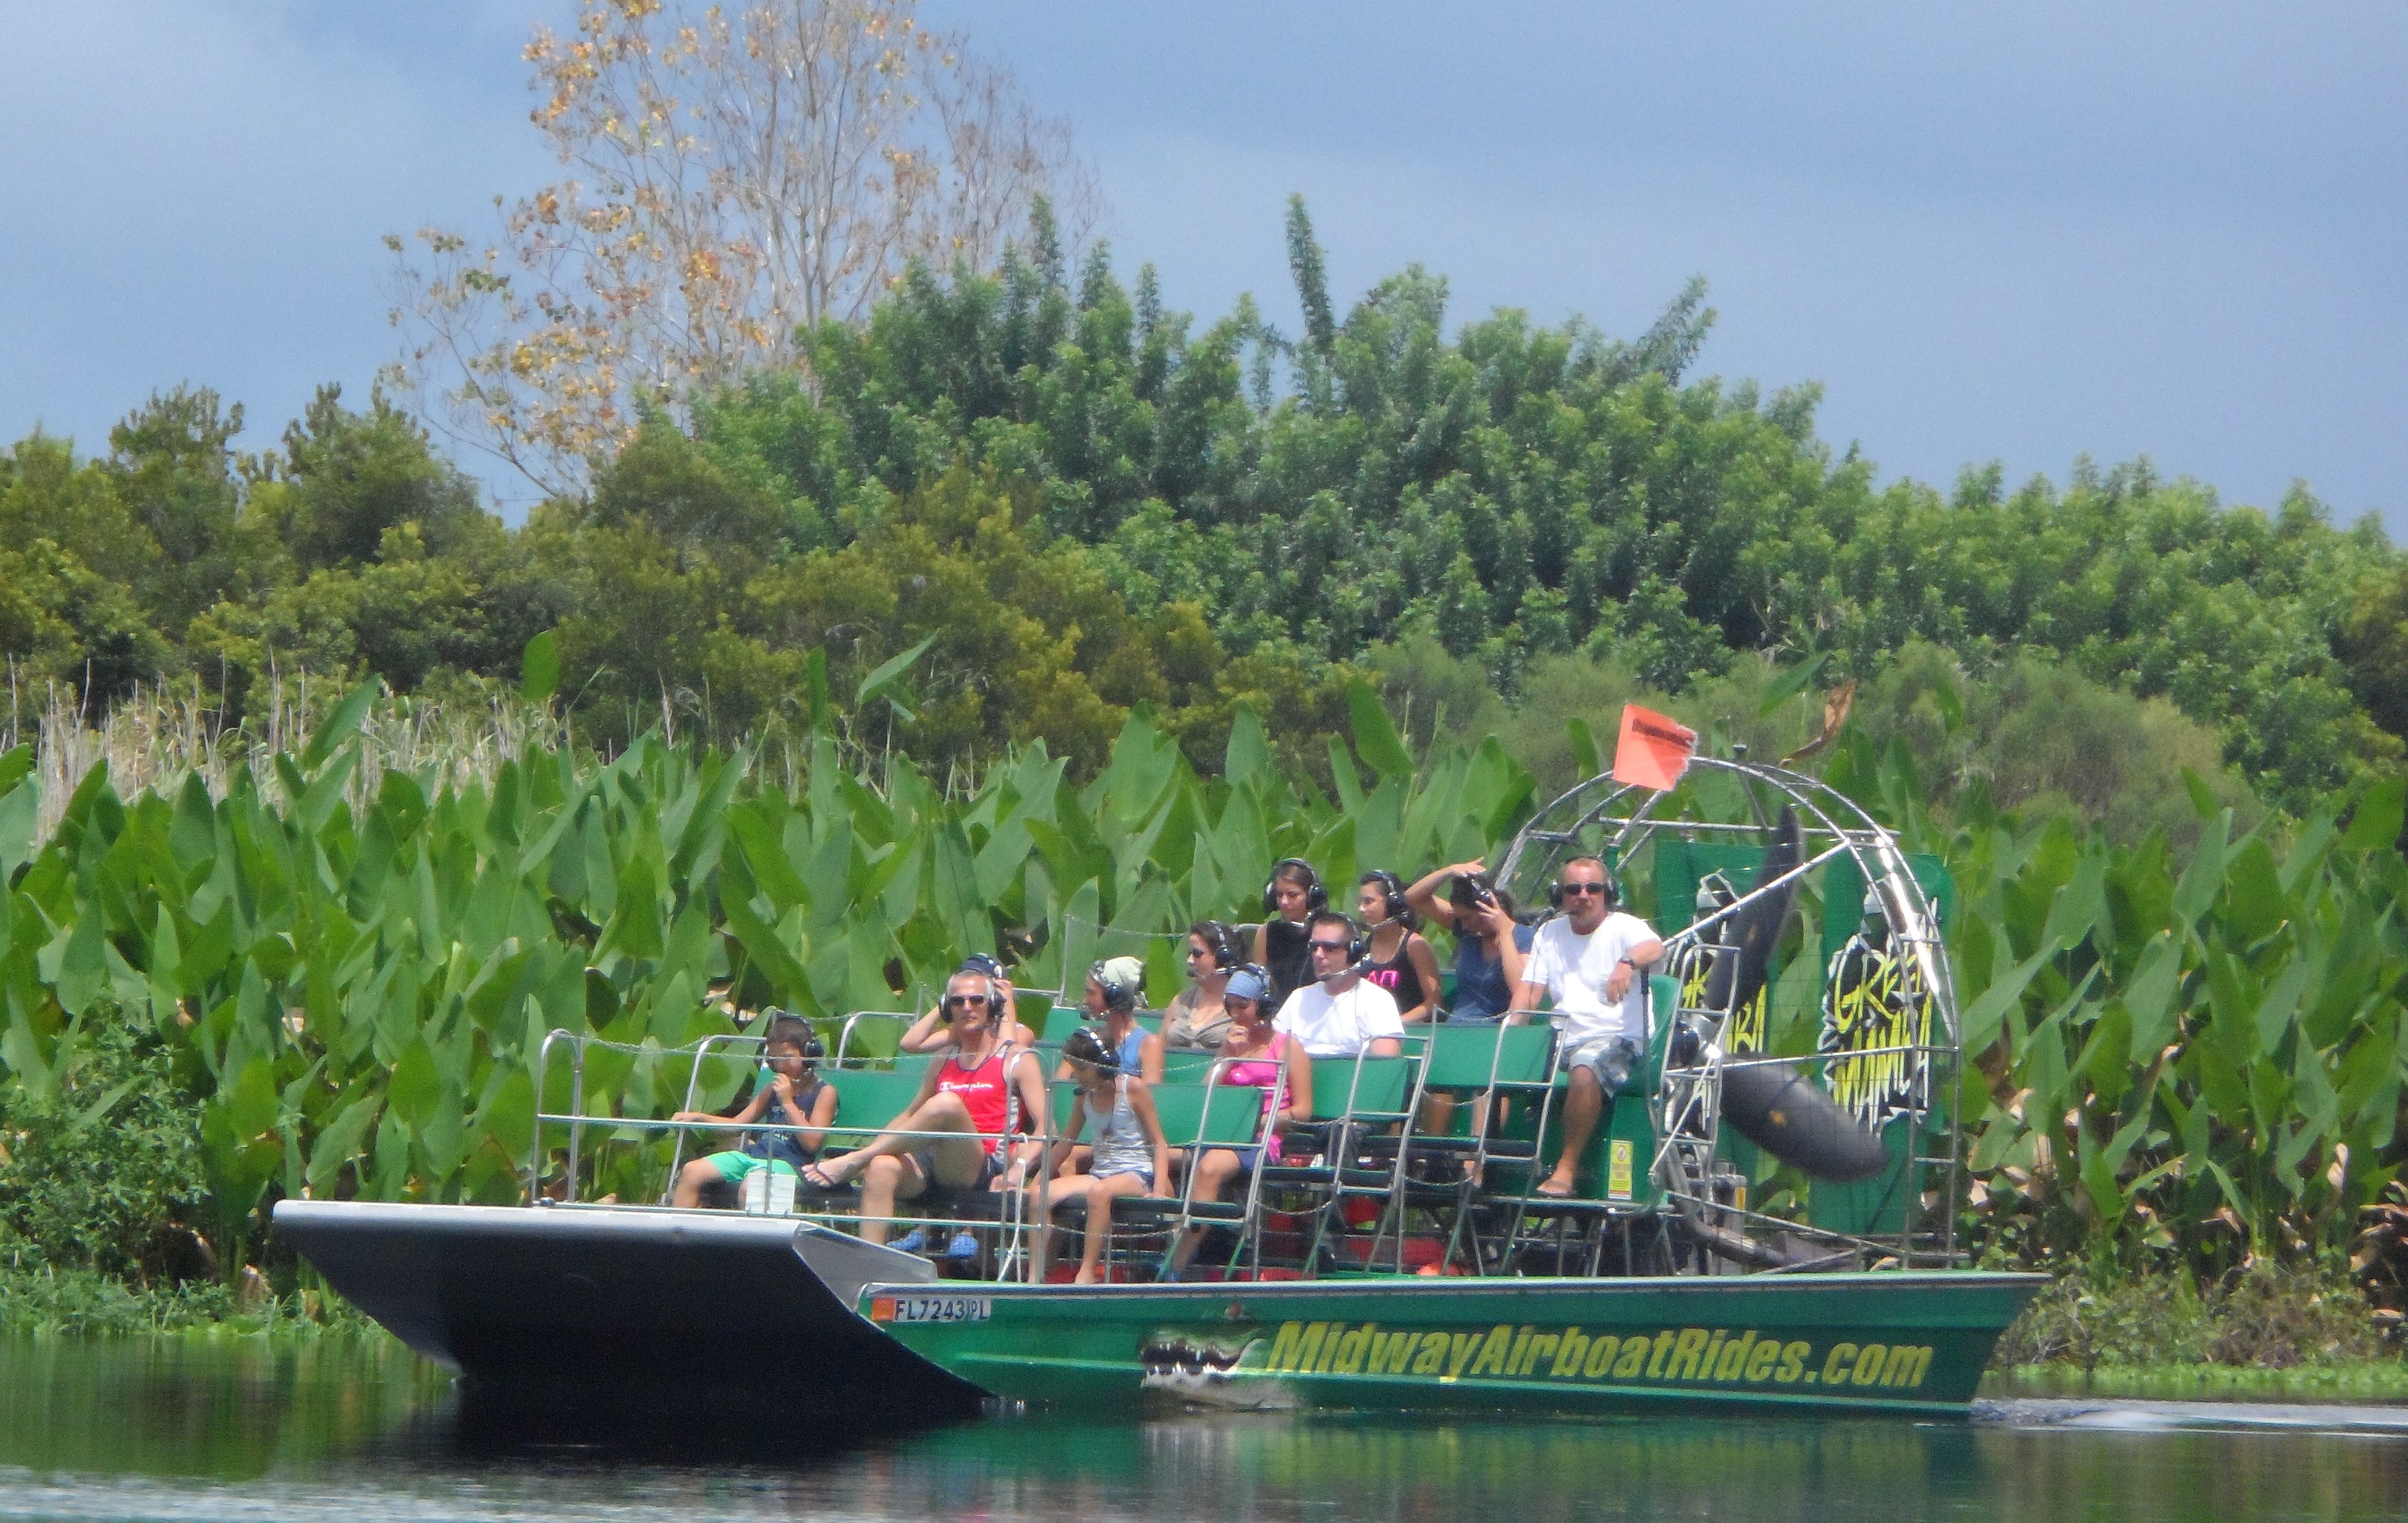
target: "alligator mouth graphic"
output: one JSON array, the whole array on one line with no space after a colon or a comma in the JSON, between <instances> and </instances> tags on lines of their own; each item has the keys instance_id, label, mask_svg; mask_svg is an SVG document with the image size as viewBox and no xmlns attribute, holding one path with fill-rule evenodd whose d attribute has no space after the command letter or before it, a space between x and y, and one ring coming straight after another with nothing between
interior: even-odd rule
<instances>
[{"instance_id":1,"label":"alligator mouth graphic","mask_svg":"<svg viewBox=\"0 0 2408 1523\"><path fill-rule=\"evenodd\" d=\"M1294 1398L1279 1382L1261 1377L1263 1339L1252 1331L1217 1338L1199 1337L1174 1330L1159 1330L1146 1338L1139 1355L1144 1372L1140 1387L1198 1405L1244 1410L1260 1410L1294 1406Z\"/></svg>"}]
</instances>

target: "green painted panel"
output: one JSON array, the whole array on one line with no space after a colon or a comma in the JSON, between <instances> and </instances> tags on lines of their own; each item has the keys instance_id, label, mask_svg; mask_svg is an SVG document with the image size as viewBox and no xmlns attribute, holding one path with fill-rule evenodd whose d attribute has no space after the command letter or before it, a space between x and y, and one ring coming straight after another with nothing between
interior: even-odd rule
<instances>
[{"instance_id":1,"label":"green painted panel","mask_svg":"<svg viewBox=\"0 0 2408 1523\"><path fill-rule=\"evenodd\" d=\"M1599 1412L1686 1404L1907 1411L1956 1410L1970 1400L1997 1337L2042 1281L2036 1275L1883 1272L1853 1275L1711 1277L1626 1281L1363 1279L1345 1281L1092 1287L998 1286L969 1295L866 1291L863 1310L908 1348L1005 1398L1068 1406L1125 1404L1152 1394L1174 1403L1255 1410L1313 1406ZM926 1307L946 1320L910 1320Z\"/></svg>"}]
</instances>

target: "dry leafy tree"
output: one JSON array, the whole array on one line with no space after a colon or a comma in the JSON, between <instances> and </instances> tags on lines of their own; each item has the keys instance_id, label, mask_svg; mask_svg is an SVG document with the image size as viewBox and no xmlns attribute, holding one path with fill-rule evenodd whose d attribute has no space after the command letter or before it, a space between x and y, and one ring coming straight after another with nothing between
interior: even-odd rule
<instances>
[{"instance_id":1,"label":"dry leafy tree","mask_svg":"<svg viewBox=\"0 0 2408 1523\"><path fill-rule=\"evenodd\" d=\"M1041 196L1074 236L1093 223L1098 196L1064 123L1035 112L1007 73L970 60L956 38L920 26L910 0L789 0L703 10L662 0L583 0L573 34L538 28L525 51L540 103L531 115L569 176L501 208L499 234L491 243L434 226L385 240L396 256L394 323L408 335L403 357L387 372L447 434L498 454L547 493L570 490L633 433L641 398L674 409L694 391L761 368L802 366L796 332L829 319L854 323L913 260L986 268Z\"/></svg>"}]
</instances>

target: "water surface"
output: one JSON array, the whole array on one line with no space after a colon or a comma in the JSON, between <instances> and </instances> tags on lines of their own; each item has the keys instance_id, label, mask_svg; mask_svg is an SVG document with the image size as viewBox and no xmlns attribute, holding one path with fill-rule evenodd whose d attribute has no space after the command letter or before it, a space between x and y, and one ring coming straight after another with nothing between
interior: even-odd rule
<instances>
[{"instance_id":1,"label":"water surface","mask_svg":"<svg viewBox=\"0 0 2408 1523\"><path fill-rule=\"evenodd\" d=\"M1544 1523L1592 1518L1796 1520L2280 1519L2408 1517L2408 1415L2398 1409L2030 1401L1987 1404L1973 1422L1668 1417L1571 1421L1416 1419L1401 1415L1173 1417L1110 1424L1006 1418L912 1435L838 1440L737 1414L687 1411L666 1390L663 1410L685 1419L676 1439L593 1441L496 1428L460 1403L447 1381L384 1341L332 1339L275 1348L246 1342L0 1342L0 1518L412 1520L795 1518L835 1523L992 1523L1041 1518Z\"/></svg>"}]
</instances>

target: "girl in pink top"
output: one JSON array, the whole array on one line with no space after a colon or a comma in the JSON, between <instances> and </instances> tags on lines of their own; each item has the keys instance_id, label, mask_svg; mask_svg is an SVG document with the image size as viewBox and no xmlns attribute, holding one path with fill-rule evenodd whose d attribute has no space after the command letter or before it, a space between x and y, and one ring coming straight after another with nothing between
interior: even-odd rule
<instances>
[{"instance_id":1,"label":"girl in pink top","mask_svg":"<svg viewBox=\"0 0 2408 1523\"><path fill-rule=\"evenodd\" d=\"M1254 1167L1263 1152L1275 1163L1281 1158L1279 1128L1291 1122L1303 1123L1312 1118L1311 1060L1300 1044L1274 1032L1262 1005L1268 984L1268 974L1254 964L1232 971L1223 997L1231 1024L1212 1081L1217 1084L1254 1085L1263 1089L1262 1147L1209 1149L1196 1163L1195 1200L1219 1200L1234 1178ZM1194 1257L1205 1229L1191 1228L1174 1249L1164 1278L1175 1280Z\"/></svg>"}]
</instances>

